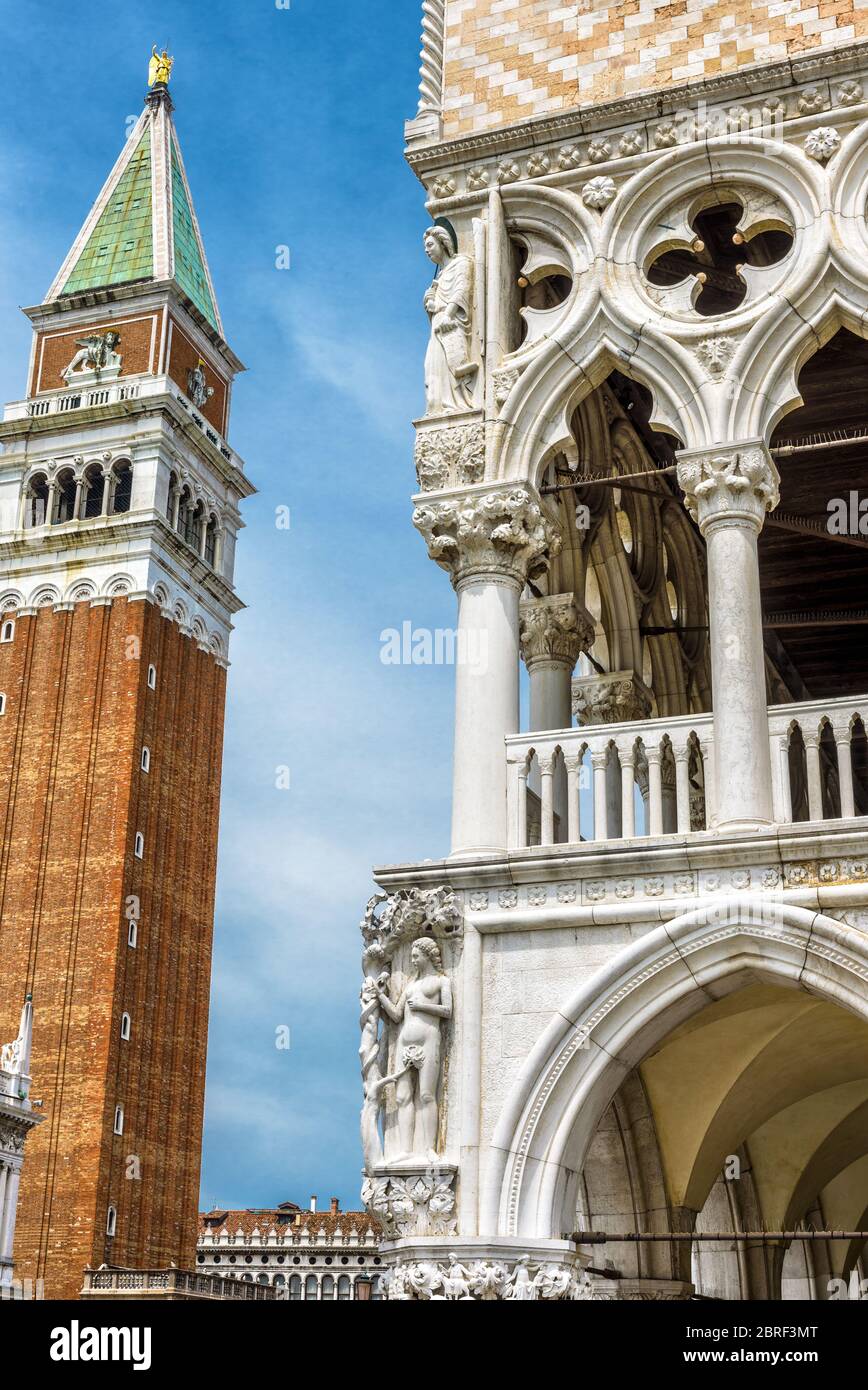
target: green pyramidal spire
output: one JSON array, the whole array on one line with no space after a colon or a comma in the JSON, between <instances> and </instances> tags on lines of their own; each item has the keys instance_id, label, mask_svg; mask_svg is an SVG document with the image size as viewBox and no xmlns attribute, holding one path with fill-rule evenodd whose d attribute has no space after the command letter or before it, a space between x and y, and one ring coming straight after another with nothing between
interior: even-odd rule
<instances>
[{"instance_id":1,"label":"green pyramidal spire","mask_svg":"<svg viewBox=\"0 0 868 1390\"><path fill-rule=\"evenodd\" d=\"M201 241L189 198L177 143L173 137L172 144L172 199L175 278L181 288L210 322L216 326L216 314Z\"/></svg>"},{"instance_id":2,"label":"green pyramidal spire","mask_svg":"<svg viewBox=\"0 0 868 1390\"><path fill-rule=\"evenodd\" d=\"M85 290L121 284L153 277L153 230L151 132L146 128L108 202L86 242L61 290L62 294L75 294Z\"/></svg>"},{"instance_id":3,"label":"green pyramidal spire","mask_svg":"<svg viewBox=\"0 0 868 1390\"><path fill-rule=\"evenodd\" d=\"M149 281L172 281L222 337L223 329L171 113L173 106L165 88L149 93L147 104L46 298L48 302L72 295Z\"/></svg>"}]
</instances>

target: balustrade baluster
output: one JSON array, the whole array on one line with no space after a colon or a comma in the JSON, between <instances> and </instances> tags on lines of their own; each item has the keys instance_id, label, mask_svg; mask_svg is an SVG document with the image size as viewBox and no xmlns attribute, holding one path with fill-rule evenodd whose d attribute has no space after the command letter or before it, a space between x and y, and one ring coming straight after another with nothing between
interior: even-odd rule
<instances>
[{"instance_id":1,"label":"balustrade baluster","mask_svg":"<svg viewBox=\"0 0 868 1390\"><path fill-rule=\"evenodd\" d=\"M677 831L680 835L690 833L691 824L690 813L690 795L689 768L690 748L689 745L681 747L675 746L674 751L676 770L676 787Z\"/></svg>"},{"instance_id":2,"label":"balustrade baluster","mask_svg":"<svg viewBox=\"0 0 868 1390\"><path fill-rule=\"evenodd\" d=\"M806 756L809 811L809 821L819 821L823 819L822 783L821 779L819 739L818 735L809 735L804 737Z\"/></svg>"},{"instance_id":3,"label":"balustrade baluster","mask_svg":"<svg viewBox=\"0 0 868 1390\"><path fill-rule=\"evenodd\" d=\"M592 751L592 761L594 784L594 840L598 841L608 839L607 806L607 766L608 756L606 748L599 751Z\"/></svg>"},{"instance_id":4,"label":"balustrade baluster","mask_svg":"<svg viewBox=\"0 0 868 1390\"><path fill-rule=\"evenodd\" d=\"M555 755L552 754L544 758L540 757L541 788L541 845L550 845L554 843L554 777Z\"/></svg>"},{"instance_id":5,"label":"balustrade baluster","mask_svg":"<svg viewBox=\"0 0 868 1390\"><path fill-rule=\"evenodd\" d=\"M652 836L663 834L662 773L661 763L662 759L661 749L653 747L647 747L646 752L648 764L649 786L649 833Z\"/></svg>"},{"instance_id":6,"label":"balustrade baluster","mask_svg":"<svg viewBox=\"0 0 868 1390\"><path fill-rule=\"evenodd\" d=\"M582 762L580 754L566 757L567 780L568 826L567 839L569 843L578 843L581 837L580 820L580 783Z\"/></svg>"},{"instance_id":7,"label":"balustrade baluster","mask_svg":"<svg viewBox=\"0 0 868 1390\"><path fill-rule=\"evenodd\" d=\"M839 780L842 818L851 818L855 816L855 807L851 752L851 736L849 728L845 729L834 729Z\"/></svg>"},{"instance_id":8,"label":"balustrade baluster","mask_svg":"<svg viewBox=\"0 0 868 1390\"><path fill-rule=\"evenodd\" d=\"M635 756L632 748L624 751L618 750L621 762L621 803L622 835L625 840L635 838Z\"/></svg>"}]
</instances>

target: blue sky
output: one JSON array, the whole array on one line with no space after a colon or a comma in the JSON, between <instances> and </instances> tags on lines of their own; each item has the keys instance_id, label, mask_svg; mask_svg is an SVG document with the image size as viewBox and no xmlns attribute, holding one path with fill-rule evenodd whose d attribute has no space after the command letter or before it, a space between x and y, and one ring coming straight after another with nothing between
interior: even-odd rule
<instances>
[{"instance_id":1,"label":"blue sky","mask_svg":"<svg viewBox=\"0 0 868 1390\"><path fill-rule=\"evenodd\" d=\"M423 408L422 365L427 329L421 301L431 271L420 244L426 221L423 192L401 158L403 121L415 112L421 5L413 0L292 0L288 11L267 0L116 1L112 7L1 0L7 73L0 151L3 253L0 257L0 382L7 401L23 395L30 327L17 308L41 300L124 141L128 119L142 108L150 45L167 43L177 59L172 85L179 135L229 341L251 371L237 382L230 435L260 493L245 506L235 582L249 609L238 617L232 649L225 753L202 1193L204 1205L244 1206L335 1195L357 1207L360 1182L358 1046L359 920L372 887L371 865L442 855L448 849L452 692L450 669L381 665L379 633L386 627L452 625L455 610L447 578L429 560L411 525L413 419ZM275 269L275 250L290 246L291 270ZM291 530L276 528L275 508L291 507ZM276 768L291 768L291 790L276 789ZM290 1051L274 1047L279 1026L291 1029Z\"/></svg>"}]
</instances>

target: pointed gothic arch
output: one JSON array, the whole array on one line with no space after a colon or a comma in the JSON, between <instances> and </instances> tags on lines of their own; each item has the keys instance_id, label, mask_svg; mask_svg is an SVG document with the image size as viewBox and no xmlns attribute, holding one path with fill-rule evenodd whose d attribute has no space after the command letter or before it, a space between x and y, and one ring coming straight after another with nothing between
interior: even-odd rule
<instances>
[{"instance_id":1,"label":"pointed gothic arch","mask_svg":"<svg viewBox=\"0 0 868 1390\"><path fill-rule=\"evenodd\" d=\"M482 1198L482 1228L493 1233L559 1239L574 1220L578 1177L597 1125L624 1078L665 1037L709 1003L759 979L836 1003L860 1020L868 1021L868 936L817 911L734 892L656 928L622 952L567 998L530 1052L508 1096L494 1130Z\"/></svg>"}]
</instances>

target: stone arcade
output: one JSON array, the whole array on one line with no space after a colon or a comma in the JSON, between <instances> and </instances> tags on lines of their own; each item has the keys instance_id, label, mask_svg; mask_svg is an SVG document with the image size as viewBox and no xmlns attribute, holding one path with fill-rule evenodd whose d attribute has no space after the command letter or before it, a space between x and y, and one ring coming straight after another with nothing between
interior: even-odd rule
<instances>
[{"instance_id":1,"label":"stone arcade","mask_svg":"<svg viewBox=\"0 0 868 1390\"><path fill-rule=\"evenodd\" d=\"M794 12L692 0L687 17L663 19L648 0L623 10L535 0L425 0L421 107L407 128L408 159L427 192L426 251L440 268L423 301L431 322L424 419L417 421L415 525L457 593L459 635L487 661L457 664L452 845L448 859L382 868L365 917L361 1028L366 1206L383 1223L387 1297L398 1299L826 1298L861 1269L868 1208L868 714L866 540L825 527L829 505L857 490L868 439L863 387L868 366L868 12L845 4ZM520 728L520 661L527 667L529 727Z\"/></svg>"}]
</instances>

